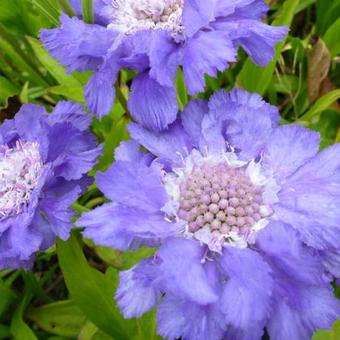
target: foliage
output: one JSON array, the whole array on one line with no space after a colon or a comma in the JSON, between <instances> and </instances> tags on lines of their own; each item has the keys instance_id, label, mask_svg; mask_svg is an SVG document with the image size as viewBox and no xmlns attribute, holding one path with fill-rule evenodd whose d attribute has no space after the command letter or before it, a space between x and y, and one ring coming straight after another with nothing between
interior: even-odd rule
<instances>
[{"instance_id":1,"label":"foliage","mask_svg":"<svg viewBox=\"0 0 340 340\"><path fill-rule=\"evenodd\" d=\"M57 246L39 255L33 270L29 272L7 270L0 273L0 339L11 338L20 339L59 339L76 338L84 340L129 339L157 339L154 311L137 320L124 320L116 306L113 298L118 279L119 270L130 268L136 262L152 253L150 249L144 248L134 253L123 253L94 245L88 240L83 239L77 230L67 242L58 241ZM340 71L340 45L338 37L340 26L340 0L294 0L270 1L271 9L268 20L273 25L290 25L290 34L285 41L277 45L275 59L265 68L256 67L240 50L239 61L215 79L207 77L207 90L199 96L207 99L216 88L230 89L236 85L251 91L261 93L271 103L278 106L282 115L282 123L300 123L321 133L322 148L340 141L339 87ZM73 11L66 0L1 0L0 23L0 121L13 117L21 104L28 102L42 104L50 110L59 100L66 99L84 103L83 88L90 74L66 74L61 66L54 60L50 58L37 39L38 32L43 27L53 27L58 25L62 9L72 16ZM125 127L129 120L126 110L126 97L132 74L124 70L120 76L117 84L118 96L111 113L101 121L93 119L92 129L104 146L104 153L92 174L99 170L105 169L113 162L113 151L121 141L128 138ZM105 201L98 189L94 185L72 206L78 213L89 210ZM332 331L321 331L315 335L315 340L340 339L340 325L338 321ZM179 71L176 83L179 102L182 108L189 99L183 84L183 75ZM82 0L83 12L86 22L93 22L92 0Z\"/></svg>"}]
</instances>

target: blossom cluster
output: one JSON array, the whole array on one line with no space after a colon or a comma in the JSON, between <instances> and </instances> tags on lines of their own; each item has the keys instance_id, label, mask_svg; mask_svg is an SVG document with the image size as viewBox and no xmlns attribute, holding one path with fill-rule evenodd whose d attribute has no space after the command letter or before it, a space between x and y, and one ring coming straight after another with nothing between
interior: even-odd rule
<instances>
[{"instance_id":1,"label":"blossom cluster","mask_svg":"<svg viewBox=\"0 0 340 340\"><path fill-rule=\"evenodd\" d=\"M320 137L317 133L297 125L280 125L279 109L267 103L258 95L240 89L216 91L208 100L192 98L182 111L178 110L175 78L182 71L188 93L192 97L205 90L205 75L215 76L236 61L238 48L242 47L256 65L265 66L273 59L276 43L286 35L288 28L271 26L261 22L269 7L261 0L94 0L94 23L85 23L82 18L82 0L70 0L77 17L62 15L60 27L42 30L40 37L48 52L70 71L94 71L84 90L89 114L77 103L59 102L51 113L36 105L23 105L13 120L6 120L0 127L0 268L31 268L36 253L52 246L57 238L68 239L75 214L71 206L92 181L88 174L102 151L90 129L92 112L100 118L109 113L115 98L115 83L122 69L135 70L128 101L128 109L132 119L127 129L132 139L121 143L115 152L115 161L106 172L96 172L95 184L109 201L82 215L76 223L83 235L97 244L124 251L146 246L155 248L155 254L120 274L120 282L115 298L125 318L139 317L157 306L158 334L165 338L190 340L261 339L266 331L273 340L308 340L316 330L330 328L340 314L339 301L334 297L332 283L340 277L340 145L335 145L319 152Z\"/></svg>"}]
</instances>

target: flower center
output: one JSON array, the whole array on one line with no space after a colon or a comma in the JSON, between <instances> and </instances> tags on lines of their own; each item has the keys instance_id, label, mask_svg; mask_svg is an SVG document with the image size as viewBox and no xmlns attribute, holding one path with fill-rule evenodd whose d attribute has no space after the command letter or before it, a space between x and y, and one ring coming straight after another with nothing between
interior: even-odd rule
<instances>
[{"instance_id":1,"label":"flower center","mask_svg":"<svg viewBox=\"0 0 340 340\"><path fill-rule=\"evenodd\" d=\"M0 146L0 220L20 213L28 204L32 193L37 184L42 171L43 166L39 151L39 146L37 143L18 141L15 146L16 147L10 148L6 145Z\"/></svg>"},{"instance_id":2,"label":"flower center","mask_svg":"<svg viewBox=\"0 0 340 340\"><path fill-rule=\"evenodd\" d=\"M204 156L195 149L184 161L184 167L175 169L171 172L165 173L163 181L170 199L162 209L168 218L184 224L184 237L194 238L207 245L211 251L221 252L223 246L230 246L245 247L255 242L257 232L266 226L273 212L271 205L277 202L278 185L270 174L264 175L261 164L255 161L247 162L241 161L234 152L228 152L217 155Z\"/></svg>"},{"instance_id":3,"label":"flower center","mask_svg":"<svg viewBox=\"0 0 340 340\"><path fill-rule=\"evenodd\" d=\"M108 28L116 30L126 34L130 34L139 31L149 29L162 29L170 31L175 36L183 33L182 16L184 0L112 0L112 7L113 9L111 13L112 19L111 24L108 25Z\"/></svg>"},{"instance_id":4,"label":"flower center","mask_svg":"<svg viewBox=\"0 0 340 340\"><path fill-rule=\"evenodd\" d=\"M265 212L261 210L262 198L262 190L255 187L250 180L245 174L243 168L231 168L226 163L212 166L206 165L199 168L195 168L190 176L186 181L182 183L180 188L181 194L179 216L188 222L190 232L194 233L203 228L208 229L216 235L223 234L227 234L232 231L239 233L247 233L252 226L262 218L265 217Z\"/></svg>"}]
</instances>

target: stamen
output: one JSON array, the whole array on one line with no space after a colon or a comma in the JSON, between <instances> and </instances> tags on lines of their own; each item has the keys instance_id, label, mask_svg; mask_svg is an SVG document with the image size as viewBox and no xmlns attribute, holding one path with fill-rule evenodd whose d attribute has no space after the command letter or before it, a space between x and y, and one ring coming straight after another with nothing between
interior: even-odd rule
<instances>
[{"instance_id":1,"label":"stamen","mask_svg":"<svg viewBox=\"0 0 340 340\"><path fill-rule=\"evenodd\" d=\"M10 148L6 145L0 146L0 220L20 213L29 203L31 195L37 184L43 167L39 151L39 146L37 143L17 141L15 147Z\"/></svg>"},{"instance_id":2,"label":"stamen","mask_svg":"<svg viewBox=\"0 0 340 340\"><path fill-rule=\"evenodd\" d=\"M183 34L182 16L184 0L113 0L111 5L112 9L112 18L111 22L108 26L109 29L117 30L123 33L128 34L143 30L152 29L161 29L170 31L175 36Z\"/></svg>"}]
</instances>

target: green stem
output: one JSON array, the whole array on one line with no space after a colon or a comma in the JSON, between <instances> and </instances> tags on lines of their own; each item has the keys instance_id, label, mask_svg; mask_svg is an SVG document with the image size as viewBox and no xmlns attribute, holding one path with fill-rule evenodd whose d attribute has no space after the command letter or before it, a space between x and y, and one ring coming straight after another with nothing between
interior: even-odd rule
<instances>
[{"instance_id":1,"label":"green stem","mask_svg":"<svg viewBox=\"0 0 340 340\"><path fill-rule=\"evenodd\" d=\"M120 87L117 82L115 86L116 92L116 97L123 108L128 115L130 115L129 112L127 102L127 100L120 88Z\"/></svg>"},{"instance_id":2,"label":"green stem","mask_svg":"<svg viewBox=\"0 0 340 340\"><path fill-rule=\"evenodd\" d=\"M68 2L68 0L58 0L59 3L65 13L67 14L71 17L76 16L76 14L73 9Z\"/></svg>"},{"instance_id":3,"label":"green stem","mask_svg":"<svg viewBox=\"0 0 340 340\"><path fill-rule=\"evenodd\" d=\"M86 23L91 24L95 23L94 22L93 4L93 0L82 0L82 7L83 19Z\"/></svg>"},{"instance_id":4,"label":"green stem","mask_svg":"<svg viewBox=\"0 0 340 340\"><path fill-rule=\"evenodd\" d=\"M90 210L91 209L103 203L107 202L107 199L104 197L98 197L96 198L95 198L91 200L86 204L86 208Z\"/></svg>"}]
</instances>

